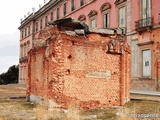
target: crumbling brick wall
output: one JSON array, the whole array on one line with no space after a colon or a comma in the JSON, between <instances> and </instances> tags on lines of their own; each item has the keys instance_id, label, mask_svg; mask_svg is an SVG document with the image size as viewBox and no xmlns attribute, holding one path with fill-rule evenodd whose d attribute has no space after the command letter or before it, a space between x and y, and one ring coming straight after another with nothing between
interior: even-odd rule
<instances>
[{"instance_id":1,"label":"crumbling brick wall","mask_svg":"<svg viewBox=\"0 0 160 120\"><path fill-rule=\"evenodd\" d=\"M117 35L110 36L110 35L98 33L91 33L83 35L78 35L73 31L61 31L56 27L51 27L43 33L40 33L40 37L38 43L36 40L34 47L28 54L28 64L27 87L27 94L30 98L30 100L34 100L37 102L41 100L40 98L47 100L51 100L65 108L70 104L74 102L78 104L82 108L87 108L102 107L106 107L122 105L129 100L130 68L130 54L129 47L126 43L124 36L123 39L122 45L118 44L111 43L111 46L108 46L112 39L118 39Z\"/></svg>"}]
</instances>

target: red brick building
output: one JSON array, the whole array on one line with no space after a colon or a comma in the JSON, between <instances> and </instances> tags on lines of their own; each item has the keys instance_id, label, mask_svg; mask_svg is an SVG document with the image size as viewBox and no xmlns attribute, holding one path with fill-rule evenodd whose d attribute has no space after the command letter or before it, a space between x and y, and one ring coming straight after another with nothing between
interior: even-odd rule
<instances>
[{"instance_id":1,"label":"red brick building","mask_svg":"<svg viewBox=\"0 0 160 120\"><path fill-rule=\"evenodd\" d=\"M57 20L52 23L41 31L37 40L34 41L34 47L28 52L27 87L27 92L28 98L32 101L36 102L40 102L42 99L49 102L49 107L55 107L57 103L62 107L66 107L74 102L78 104L81 108L107 107L123 105L130 100L130 48L127 43L125 37L122 33L122 30L114 29L113 30L107 29L97 29L89 28L85 25L78 22L74 22L72 19L68 18L69 19L63 19Z\"/></svg>"},{"instance_id":2,"label":"red brick building","mask_svg":"<svg viewBox=\"0 0 160 120\"><path fill-rule=\"evenodd\" d=\"M160 91L160 82L159 78L160 74L159 65L159 45L160 17L159 0L51 0L47 3L37 11L35 11L26 18L21 22L21 26L19 27L21 35L20 44L20 61L19 70L20 68L19 77L19 83L25 83L26 79L26 72L27 60L28 60L27 56L27 52L34 46L34 42L38 37L42 29L46 26L48 21L56 20L58 19L71 17L77 20L84 22L94 29L94 27L101 28L119 28L117 27L124 28L127 41L131 47L131 90L144 91L142 90L149 91Z\"/></svg>"},{"instance_id":3,"label":"red brick building","mask_svg":"<svg viewBox=\"0 0 160 120\"><path fill-rule=\"evenodd\" d=\"M39 8L37 12L33 7L33 12L27 16L24 20L21 21L21 26L19 27L20 33L20 58L19 71L20 69L19 76L19 83L23 83L24 84L26 80L26 73L27 57L27 53L34 45L33 46L33 41L38 38L40 31L46 26L49 21L56 20L58 19L72 17L70 18L84 22L90 26L90 27L105 28L116 28L118 27L125 28L127 24L126 18L128 17L128 11L126 14L127 7L130 3L125 0L75 0L49 0L46 4Z\"/></svg>"}]
</instances>

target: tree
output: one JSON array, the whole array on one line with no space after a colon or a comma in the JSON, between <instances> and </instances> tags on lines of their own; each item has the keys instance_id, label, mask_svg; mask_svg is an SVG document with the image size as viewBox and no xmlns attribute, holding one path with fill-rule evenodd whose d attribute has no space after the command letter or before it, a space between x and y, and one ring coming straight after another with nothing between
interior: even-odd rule
<instances>
[{"instance_id":1,"label":"tree","mask_svg":"<svg viewBox=\"0 0 160 120\"><path fill-rule=\"evenodd\" d=\"M18 77L19 69L19 65L14 65L10 67L9 67L8 71L5 73L0 74L0 84L5 84L18 83Z\"/></svg>"}]
</instances>

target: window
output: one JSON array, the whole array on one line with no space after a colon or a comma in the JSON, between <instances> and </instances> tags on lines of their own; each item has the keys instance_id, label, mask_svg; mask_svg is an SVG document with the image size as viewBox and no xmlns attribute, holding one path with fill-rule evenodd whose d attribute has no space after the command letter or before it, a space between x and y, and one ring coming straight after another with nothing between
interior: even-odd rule
<instances>
[{"instance_id":1,"label":"window","mask_svg":"<svg viewBox=\"0 0 160 120\"><path fill-rule=\"evenodd\" d=\"M59 8L57 8L57 19L59 19Z\"/></svg>"},{"instance_id":2,"label":"window","mask_svg":"<svg viewBox=\"0 0 160 120\"><path fill-rule=\"evenodd\" d=\"M51 12L50 20L52 21L53 19L53 12Z\"/></svg>"},{"instance_id":3,"label":"window","mask_svg":"<svg viewBox=\"0 0 160 120\"><path fill-rule=\"evenodd\" d=\"M38 22L36 22L36 33L38 30Z\"/></svg>"},{"instance_id":4,"label":"window","mask_svg":"<svg viewBox=\"0 0 160 120\"><path fill-rule=\"evenodd\" d=\"M43 25L43 19L41 19L40 22L40 29L42 29Z\"/></svg>"},{"instance_id":5,"label":"window","mask_svg":"<svg viewBox=\"0 0 160 120\"><path fill-rule=\"evenodd\" d=\"M126 25L125 20L125 7L121 7L120 9L119 7L119 27L125 27L126 26L125 23Z\"/></svg>"},{"instance_id":6,"label":"window","mask_svg":"<svg viewBox=\"0 0 160 120\"><path fill-rule=\"evenodd\" d=\"M63 13L64 17L66 14L66 10L67 6L66 8L66 3L64 3L63 8Z\"/></svg>"},{"instance_id":7,"label":"window","mask_svg":"<svg viewBox=\"0 0 160 120\"><path fill-rule=\"evenodd\" d=\"M142 0L142 9L141 7L142 11L141 13L142 19L144 19L150 17L151 17L151 1L149 0Z\"/></svg>"},{"instance_id":8,"label":"window","mask_svg":"<svg viewBox=\"0 0 160 120\"><path fill-rule=\"evenodd\" d=\"M93 29L94 28L96 27L96 21L97 11L93 10L91 10L88 15L90 19L90 25Z\"/></svg>"},{"instance_id":9,"label":"window","mask_svg":"<svg viewBox=\"0 0 160 120\"><path fill-rule=\"evenodd\" d=\"M46 16L45 19L45 26L47 26L48 20L48 16Z\"/></svg>"},{"instance_id":10,"label":"window","mask_svg":"<svg viewBox=\"0 0 160 120\"><path fill-rule=\"evenodd\" d=\"M132 63L131 61L132 68L131 66L132 70L131 69L132 74L131 72L132 77L139 77L139 46L136 44L138 44L138 40L135 40L131 42L131 53L132 51L131 55L132 54L131 59Z\"/></svg>"},{"instance_id":11,"label":"window","mask_svg":"<svg viewBox=\"0 0 160 120\"><path fill-rule=\"evenodd\" d=\"M71 0L71 11L74 11L75 9L75 0Z\"/></svg>"},{"instance_id":12,"label":"window","mask_svg":"<svg viewBox=\"0 0 160 120\"><path fill-rule=\"evenodd\" d=\"M27 53L30 49L30 43L28 43L27 49Z\"/></svg>"},{"instance_id":13,"label":"window","mask_svg":"<svg viewBox=\"0 0 160 120\"><path fill-rule=\"evenodd\" d=\"M25 28L25 38L27 35L27 28Z\"/></svg>"},{"instance_id":14,"label":"window","mask_svg":"<svg viewBox=\"0 0 160 120\"><path fill-rule=\"evenodd\" d=\"M23 45L21 45L20 48L20 58L24 57L23 56Z\"/></svg>"},{"instance_id":15,"label":"window","mask_svg":"<svg viewBox=\"0 0 160 120\"><path fill-rule=\"evenodd\" d=\"M103 13L103 28L108 28L109 26L109 13L105 13L104 15Z\"/></svg>"},{"instance_id":16,"label":"window","mask_svg":"<svg viewBox=\"0 0 160 120\"><path fill-rule=\"evenodd\" d=\"M25 81L26 77L26 67L24 67L23 74L23 78Z\"/></svg>"},{"instance_id":17,"label":"window","mask_svg":"<svg viewBox=\"0 0 160 120\"><path fill-rule=\"evenodd\" d=\"M84 4L84 0L80 0L80 6L83 6Z\"/></svg>"},{"instance_id":18,"label":"window","mask_svg":"<svg viewBox=\"0 0 160 120\"><path fill-rule=\"evenodd\" d=\"M149 49L147 50L143 50L142 53L142 61L143 67L142 65L143 71L142 75L143 73L143 77L148 77L146 78L151 77L151 50Z\"/></svg>"},{"instance_id":19,"label":"window","mask_svg":"<svg viewBox=\"0 0 160 120\"><path fill-rule=\"evenodd\" d=\"M24 56L26 56L26 45L24 45Z\"/></svg>"},{"instance_id":20,"label":"window","mask_svg":"<svg viewBox=\"0 0 160 120\"><path fill-rule=\"evenodd\" d=\"M28 28L28 35L30 35L30 25Z\"/></svg>"},{"instance_id":21,"label":"window","mask_svg":"<svg viewBox=\"0 0 160 120\"><path fill-rule=\"evenodd\" d=\"M91 26L92 28L96 28L96 19L94 18L95 19L91 19Z\"/></svg>"},{"instance_id":22,"label":"window","mask_svg":"<svg viewBox=\"0 0 160 120\"><path fill-rule=\"evenodd\" d=\"M23 51L24 47L22 44L21 51L21 57L24 57Z\"/></svg>"},{"instance_id":23,"label":"window","mask_svg":"<svg viewBox=\"0 0 160 120\"><path fill-rule=\"evenodd\" d=\"M23 68L21 66L20 71L20 79L24 78L23 77Z\"/></svg>"},{"instance_id":24,"label":"window","mask_svg":"<svg viewBox=\"0 0 160 120\"><path fill-rule=\"evenodd\" d=\"M100 8L100 12L101 10L103 17L102 15L103 20L102 18L103 22L102 20L103 24L103 28L108 28L109 26L109 13L111 6L111 4L107 2L103 4L102 5Z\"/></svg>"},{"instance_id":25,"label":"window","mask_svg":"<svg viewBox=\"0 0 160 120\"><path fill-rule=\"evenodd\" d=\"M22 40L24 36L23 35L24 34L22 29L21 35L22 35Z\"/></svg>"}]
</instances>

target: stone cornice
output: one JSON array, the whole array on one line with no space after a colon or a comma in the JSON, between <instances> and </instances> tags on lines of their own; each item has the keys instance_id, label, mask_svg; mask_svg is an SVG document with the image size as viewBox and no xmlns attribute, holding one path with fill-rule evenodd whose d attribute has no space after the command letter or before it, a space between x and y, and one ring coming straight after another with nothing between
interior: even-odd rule
<instances>
[{"instance_id":1,"label":"stone cornice","mask_svg":"<svg viewBox=\"0 0 160 120\"><path fill-rule=\"evenodd\" d=\"M21 22L21 26L17 29L20 29L24 27L26 25L32 21L36 20L38 18L42 15L44 14L59 3L60 2L65 1L63 0L50 0L49 2L45 4L42 8L40 8L37 12L33 13L30 15L25 19Z\"/></svg>"}]
</instances>

